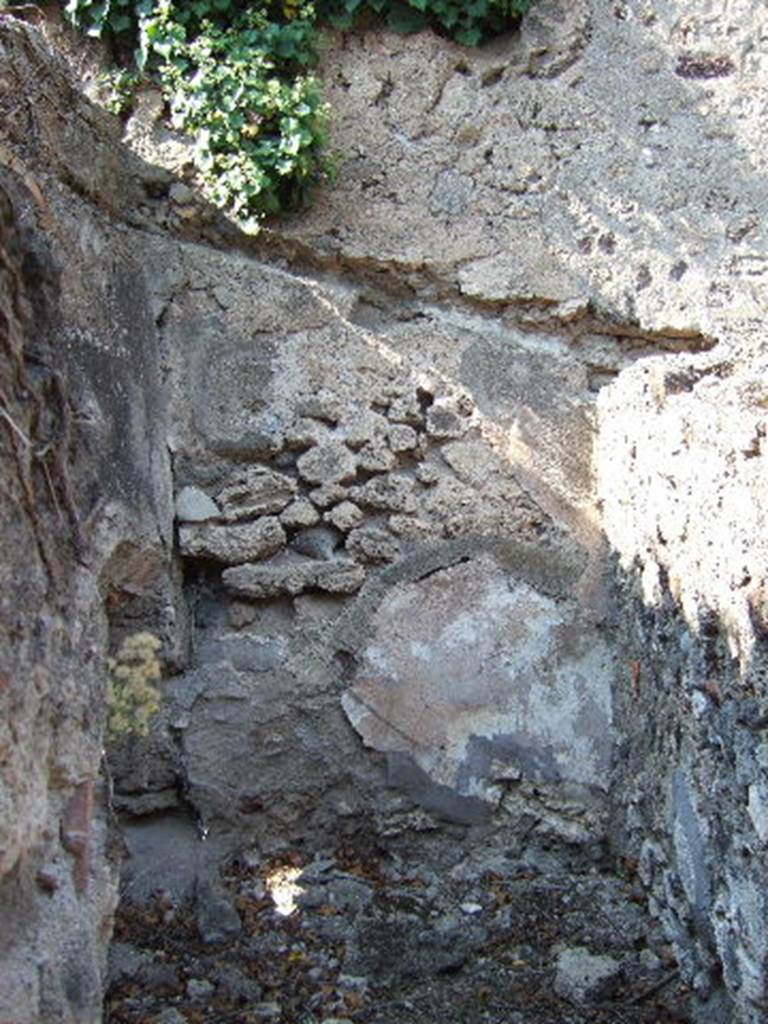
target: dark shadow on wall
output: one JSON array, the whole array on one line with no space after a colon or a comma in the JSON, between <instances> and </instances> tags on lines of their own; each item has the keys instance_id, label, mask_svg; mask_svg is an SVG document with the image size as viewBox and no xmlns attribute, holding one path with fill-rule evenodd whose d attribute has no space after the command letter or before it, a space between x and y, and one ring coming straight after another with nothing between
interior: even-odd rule
<instances>
[{"instance_id":1,"label":"dark shadow on wall","mask_svg":"<svg viewBox=\"0 0 768 1024\"><path fill-rule=\"evenodd\" d=\"M766 732L768 649L765 636L757 632L751 657L742 665L732 654L728 632L718 616L701 603L698 622L691 624L670 592L665 570L661 570L658 600L650 605L642 590L641 570L625 571L617 567L615 577L616 624L622 668L614 695L615 719L620 736L613 778L613 847L625 869L643 885L651 912L660 919L676 951L682 976L691 987L701 1020L758 1019L767 1006L768 933L766 929L768 874L765 841L768 834L768 791L766 769Z\"/></svg>"}]
</instances>

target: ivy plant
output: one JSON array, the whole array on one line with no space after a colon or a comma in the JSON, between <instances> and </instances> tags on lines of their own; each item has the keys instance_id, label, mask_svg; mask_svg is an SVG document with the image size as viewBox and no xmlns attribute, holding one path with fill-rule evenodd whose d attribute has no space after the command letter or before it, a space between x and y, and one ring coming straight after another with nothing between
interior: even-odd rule
<instances>
[{"instance_id":1,"label":"ivy plant","mask_svg":"<svg viewBox=\"0 0 768 1024\"><path fill-rule=\"evenodd\" d=\"M408 32L431 26L463 45L474 46L514 25L535 0L316 0L146 0L61 0L68 18L89 35L107 36L123 59L130 54L138 70L155 77L162 88L173 125L195 137L194 159L202 186L210 200L230 214L246 231L255 232L265 216L300 207L317 181L332 176L332 164L326 150L329 112L311 70L317 62L317 24L328 23L341 28L351 28L360 15L375 15L399 31ZM112 76L114 110L126 109L130 102L130 76Z\"/></svg>"},{"instance_id":2,"label":"ivy plant","mask_svg":"<svg viewBox=\"0 0 768 1024\"><path fill-rule=\"evenodd\" d=\"M299 206L320 176L330 171L328 160L323 156L328 115L315 78L305 70L314 60L308 21L301 19L283 24L270 22L259 8L239 12L226 28L206 20L191 39L180 22L159 18L144 27L148 49L162 59L158 70L167 92L172 124L195 136L195 162L208 197L215 203L228 211L246 231L256 231L261 217Z\"/></svg>"},{"instance_id":3,"label":"ivy plant","mask_svg":"<svg viewBox=\"0 0 768 1024\"><path fill-rule=\"evenodd\" d=\"M435 28L461 45L476 46L486 40L507 30L521 18L533 4L534 0L323 0L323 12L335 27L348 28L353 26L357 17L367 10L383 18L392 29L406 33L418 31L427 27Z\"/></svg>"},{"instance_id":4,"label":"ivy plant","mask_svg":"<svg viewBox=\"0 0 768 1024\"><path fill-rule=\"evenodd\" d=\"M139 76L134 72L126 68L113 67L104 70L99 76L97 83L99 100L106 109L119 116L126 114L131 108L135 92L140 82Z\"/></svg>"}]
</instances>

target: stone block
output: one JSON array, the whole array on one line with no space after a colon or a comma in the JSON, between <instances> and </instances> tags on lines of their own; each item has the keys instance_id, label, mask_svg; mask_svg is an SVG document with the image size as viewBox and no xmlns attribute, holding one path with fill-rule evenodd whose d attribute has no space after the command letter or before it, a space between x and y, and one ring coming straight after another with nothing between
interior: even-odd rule
<instances>
[{"instance_id":1,"label":"stone block","mask_svg":"<svg viewBox=\"0 0 768 1024\"><path fill-rule=\"evenodd\" d=\"M584 1004L604 1000L617 985L621 974L621 964L610 956L592 954L585 947L573 947L562 950L557 957L554 987L557 994L575 1004Z\"/></svg>"},{"instance_id":2,"label":"stone block","mask_svg":"<svg viewBox=\"0 0 768 1024\"><path fill-rule=\"evenodd\" d=\"M355 503L348 501L344 501L332 509L324 514L324 519L339 530L346 533L354 529L360 525L364 519L364 515L361 509Z\"/></svg>"},{"instance_id":3,"label":"stone block","mask_svg":"<svg viewBox=\"0 0 768 1024\"><path fill-rule=\"evenodd\" d=\"M424 416L420 405L416 396L401 396L394 400L387 411L387 418L393 423L410 425L416 427L423 427L424 421Z\"/></svg>"},{"instance_id":4,"label":"stone block","mask_svg":"<svg viewBox=\"0 0 768 1024\"><path fill-rule=\"evenodd\" d=\"M388 424L386 420L382 415L371 410L367 410L351 419L345 426L344 432L347 446L356 451L373 442L380 442L386 436Z\"/></svg>"},{"instance_id":5,"label":"stone block","mask_svg":"<svg viewBox=\"0 0 768 1024\"><path fill-rule=\"evenodd\" d=\"M357 460L342 442L330 442L315 446L301 456L297 461L298 472L303 479L312 484L323 485L353 481L357 470Z\"/></svg>"},{"instance_id":6,"label":"stone block","mask_svg":"<svg viewBox=\"0 0 768 1024\"><path fill-rule=\"evenodd\" d=\"M349 490L345 487L338 483L328 483L321 486L310 491L308 497L315 506L321 509L326 509L336 504L343 502L349 495Z\"/></svg>"},{"instance_id":7,"label":"stone block","mask_svg":"<svg viewBox=\"0 0 768 1024\"><path fill-rule=\"evenodd\" d=\"M229 565L235 565L268 557L281 549L286 543L285 531L276 517L263 517L250 523L182 525L179 532L179 545L181 553L186 557L207 558Z\"/></svg>"},{"instance_id":8,"label":"stone block","mask_svg":"<svg viewBox=\"0 0 768 1024\"><path fill-rule=\"evenodd\" d=\"M181 522L204 522L216 518L221 514L217 505L211 497L198 487L186 486L178 493L175 500L175 506L176 518Z\"/></svg>"},{"instance_id":9,"label":"stone block","mask_svg":"<svg viewBox=\"0 0 768 1024\"><path fill-rule=\"evenodd\" d=\"M364 508L368 508L378 511L385 511L399 513L411 513L417 511L417 504L414 492L414 483L413 479L403 474L393 474L388 476L375 478L362 485L352 489L351 494L352 499Z\"/></svg>"},{"instance_id":10,"label":"stone block","mask_svg":"<svg viewBox=\"0 0 768 1024\"><path fill-rule=\"evenodd\" d=\"M427 434L435 440L443 440L460 438L466 429L466 422L452 403L444 402L437 402L430 407L427 413Z\"/></svg>"},{"instance_id":11,"label":"stone block","mask_svg":"<svg viewBox=\"0 0 768 1024\"><path fill-rule=\"evenodd\" d=\"M301 528L312 527L318 523L320 517L318 511L310 501L305 498L298 498L286 507L279 515L280 522L287 528Z\"/></svg>"},{"instance_id":12,"label":"stone block","mask_svg":"<svg viewBox=\"0 0 768 1024\"><path fill-rule=\"evenodd\" d=\"M262 466L257 466L248 469L235 480L222 489L217 495L217 502L222 511L223 518L230 522L262 515L268 515L280 512L292 501L296 494L297 488L294 480L283 474Z\"/></svg>"},{"instance_id":13,"label":"stone block","mask_svg":"<svg viewBox=\"0 0 768 1024\"><path fill-rule=\"evenodd\" d=\"M306 449L328 441L332 435L328 426L309 417L299 417L291 423L285 432L284 438L286 447L290 449Z\"/></svg>"},{"instance_id":14,"label":"stone block","mask_svg":"<svg viewBox=\"0 0 768 1024\"><path fill-rule=\"evenodd\" d=\"M408 452L413 450L417 447L419 438L415 430L411 427L405 424L396 424L390 428L388 436L389 445L392 451L396 453Z\"/></svg>"},{"instance_id":15,"label":"stone block","mask_svg":"<svg viewBox=\"0 0 768 1024\"><path fill-rule=\"evenodd\" d=\"M255 599L263 599L287 594L294 595L311 590L319 590L331 593L352 593L359 589L365 578L365 572L362 567L354 563L343 561L293 561L286 560L264 565L243 565L223 572L223 582L230 591L238 595Z\"/></svg>"},{"instance_id":16,"label":"stone block","mask_svg":"<svg viewBox=\"0 0 768 1024\"><path fill-rule=\"evenodd\" d=\"M376 527L362 527L352 531L347 538L346 549L355 560L364 563L382 564L394 561L399 553L399 545L397 541L387 530Z\"/></svg>"},{"instance_id":17,"label":"stone block","mask_svg":"<svg viewBox=\"0 0 768 1024\"><path fill-rule=\"evenodd\" d=\"M385 473L394 469L397 464L397 460L392 450L381 441L365 444L358 454L358 464L361 469L369 473Z\"/></svg>"}]
</instances>

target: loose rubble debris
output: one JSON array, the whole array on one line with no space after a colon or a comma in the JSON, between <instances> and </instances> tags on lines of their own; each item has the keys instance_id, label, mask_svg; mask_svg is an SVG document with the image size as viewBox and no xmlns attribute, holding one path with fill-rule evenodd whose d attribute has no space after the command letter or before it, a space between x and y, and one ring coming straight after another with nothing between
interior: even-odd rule
<instances>
[{"instance_id":1,"label":"loose rubble debris","mask_svg":"<svg viewBox=\"0 0 768 1024\"><path fill-rule=\"evenodd\" d=\"M686 1020L686 996L670 952L647 921L640 892L630 881L595 873L543 873L534 865L490 855L478 869L476 858L461 860L441 873L391 856L346 847L303 864L299 857L268 861L246 854L231 862L217 896L217 907L241 921L238 935L200 929L201 910L209 920L211 907L176 906L160 891L149 905L120 907L111 954L106 1021L110 1024L363 1024L480 1024L667 1024Z\"/></svg>"}]
</instances>

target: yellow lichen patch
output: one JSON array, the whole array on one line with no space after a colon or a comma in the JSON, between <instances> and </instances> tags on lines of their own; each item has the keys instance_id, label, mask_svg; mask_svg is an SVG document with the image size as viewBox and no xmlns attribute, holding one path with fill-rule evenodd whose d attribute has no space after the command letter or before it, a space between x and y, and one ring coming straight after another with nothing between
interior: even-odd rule
<instances>
[{"instance_id":1,"label":"yellow lichen patch","mask_svg":"<svg viewBox=\"0 0 768 1024\"><path fill-rule=\"evenodd\" d=\"M126 637L114 657L109 659L108 706L107 736L113 738L128 734L144 735L148 734L150 718L160 709L161 695L153 683L161 678L161 666L156 654L163 643L151 632L137 632Z\"/></svg>"}]
</instances>

